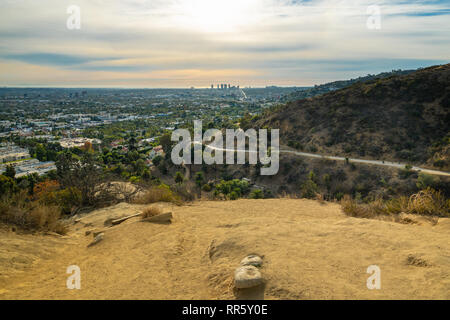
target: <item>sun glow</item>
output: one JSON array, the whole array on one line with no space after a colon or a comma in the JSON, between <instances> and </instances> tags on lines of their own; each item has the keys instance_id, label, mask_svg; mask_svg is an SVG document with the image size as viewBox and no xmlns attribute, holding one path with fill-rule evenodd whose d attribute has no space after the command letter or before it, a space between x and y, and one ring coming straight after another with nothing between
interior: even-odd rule
<instances>
[{"instance_id":1,"label":"sun glow","mask_svg":"<svg viewBox=\"0 0 450 320\"><path fill-rule=\"evenodd\" d=\"M177 17L178 22L185 27L198 29L204 32L230 32L235 31L239 27L255 23L262 8L262 1L254 0L181 0L179 6L180 11L182 14Z\"/></svg>"}]
</instances>

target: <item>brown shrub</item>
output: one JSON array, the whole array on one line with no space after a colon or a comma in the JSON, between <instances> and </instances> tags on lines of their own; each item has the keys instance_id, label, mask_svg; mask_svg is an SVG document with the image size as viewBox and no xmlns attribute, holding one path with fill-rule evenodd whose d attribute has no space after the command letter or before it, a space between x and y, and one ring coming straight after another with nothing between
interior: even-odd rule
<instances>
[{"instance_id":1,"label":"brown shrub","mask_svg":"<svg viewBox=\"0 0 450 320\"><path fill-rule=\"evenodd\" d=\"M447 199L438 191L429 188L418 193L408 198L403 196L386 201L379 199L376 200L367 204L362 204L352 199L347 195L341 201L341 205L344 212L349 216L363 218L373 218L383 216L390 216L397 220L400 213L416 214L428 216L441 217L450 217L450 200Z\"/></svg>"},{"instance_id":2,"label":"brown shrub","mask_svg":"<svg viewBox=\"0 0 450 320\"><path fill-rule=\"evenodd\" d=\"M450 217L450 200L445 198L440 191L438 191L428 188L410 197L408 204L408 212L422 215L433 216L446 217Z\"/></svg>"},{"instance_id":3,"label":"brown shrub","mask_svg":"<svg viewBox=\"0 0 450 320\"><path fill-rule=\"evenodd\" d=\"M157 187L153 187L148 190L141 196L135 200L136 203L141 204L148 204L160 202L170 202L179 205L183 204L179 197L172 192L168 186L162 185Z\"/></svg>"},{"instance_id":4,"label":"brown shrub","mask_svg":"<svg viewBox=\"0 0 450 320\"><path fill-rule=\"evenodd\" d=\"M26 192L21 192L8 197L2 197L0 204L0 220L5 223L15 225L25 230L36 231L51 231L61 234L65 234L68 230L60 218L61 208L54 206L50 206L37 202L31 202L28 198Z\"/></svg>"},{"instance_id":5,"label":"brown shrub","mask_svg":"<svg viewBox=\"0 0 450 320\"><path fill-rule=\"evenodd\" d=\"M365 218L369 218L371 217L371 213L369 211L367 206L359 204L348 195L345 195L343 199L341 201L341 205L343 210L345 214L352 217Z\"/></svg>"},{"instance_id":6,"label":"brown shrub","mask_svg":"<svg viewBox=\"0 0 450 320\"><path fill-rule=\"evenodd\" d=\"M162 214L162 209L158 207L154 206L150 206L143 210L143 212L141 216L143 220L144 219L148 218Z\"/></svg>"},{"instance_id":7,"label":"brown shrub","mask_svg":"<svg viewBox=\"0 0 450 320\"><path fill-rule=\"evenodd\" d=\"M52 206L38 205L31 210L28 214L28 218L31 228L43 231L50 231L55 232L61 234L67 234L67 225L63 224L60 218L61 213L61 209L56 206Z\"/></svg>"}]
</instances>

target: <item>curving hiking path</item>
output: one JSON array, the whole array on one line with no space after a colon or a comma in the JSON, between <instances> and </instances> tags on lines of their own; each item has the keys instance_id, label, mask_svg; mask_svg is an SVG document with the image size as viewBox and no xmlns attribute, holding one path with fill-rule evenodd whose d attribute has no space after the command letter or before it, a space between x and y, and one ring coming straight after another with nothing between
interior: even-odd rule
<instances>
[{"instance_id":1,"label":"curving hiking path","mask_svg":"<svg viewBox=\"0 0 450 320\"><path fill-rule=\"evenodd\" d=\"M303 152L286 149L280 149L280 153L291 154L299 156L312 158L333 160L338 161L347 161L347 158L343 157L323 155ZM366 164L371 165L376 165L390 167L398 168L400 169L405 168L406 164L395 162L386 161L380 160L372 160L364 159L348 158L349 162ZM450 176L449 172L442 171L423 168L415 166L412 166L412 170L429 174L433 175L446 176ZM244 150L233 150L224 148L220 148L209 146L212 150L216 150L225 152L227 151L246 152L255 153L254 151ZM194 141L194 144L201 144L199 143Z\"/></svg>"}]
</instances>

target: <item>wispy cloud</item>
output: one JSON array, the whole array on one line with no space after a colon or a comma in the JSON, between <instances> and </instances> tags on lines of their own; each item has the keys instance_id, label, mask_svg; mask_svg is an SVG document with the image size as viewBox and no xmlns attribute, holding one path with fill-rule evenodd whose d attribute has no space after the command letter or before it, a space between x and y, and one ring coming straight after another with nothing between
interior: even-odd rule
<instances>
[{"instance_id":1,"label":"wispy cloud","mask_svg":"<svg viewBox=\"0 0 450 320\"><path fill-rule=\"evenodd\" d=\"M12 85L24 83L57 85L63 78L65 85L83 83L101 86L115 85L128 86L207 86L213 81L227 80L239 82L243 85L264 85L268 84L305 85L393 69L418 67L449 62L450 42L449 1L361 0L176 0L77 0L81 10L81 30L66 29L67 7L73 3L68 0L2 0L0 4L0 66L14 71L0 73L0 85ZM367 7L375 3L381 8L381 30L367 29ZM49 77L42 72L43 68L61 76Z\"/></svg>"}]
</instances>

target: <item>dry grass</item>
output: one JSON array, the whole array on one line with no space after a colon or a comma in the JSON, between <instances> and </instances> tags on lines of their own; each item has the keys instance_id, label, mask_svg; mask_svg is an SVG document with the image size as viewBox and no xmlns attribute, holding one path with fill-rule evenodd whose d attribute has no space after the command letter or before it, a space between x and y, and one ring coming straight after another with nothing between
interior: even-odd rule
<instances>
[{"instance_id":1,"label":"dry grass","mask_svg":"<svg viewBox=\"0 0 450 320\"><path fill-rule=\"evenodd\" d=\"M50 231L55 232L59 234L67 234L67 227L61 220L61 208L54 206L50 206L38 205L29 212L29 218L31 223L33 227L39 230L46 231Z\"/></svg>"},{"instance_id":2,"label":"dry grass","mask_svg":"<svg viewBox=\"0 0 450 320\"><path fill-rule=\"evenodd\" d=\"M325 204L326 203L324 195L320 193L318 193L317 192L316 197L315 199L321 204Z\"/></svg>"},{"instance_id":3,"label":"dry grass","mask_svg":"<svg viewBox=\"0 0 450 320\"><path fill-rule=\"evenodd\" d=\"M386 201L379 199L367 204L363 204L359 203L347 196L345 196L341 203L344 212L349 216L363 218L374 218L382 216L390 216L395 218L397 216L401 213L416 214L435 217L450 217L450 201L443 196L440 191L438 191L428 188L417 193L408 198L403 196Z\"/></svg>"},{"instance_id":4,"label":"dry grass","mask_svg":"<svg viewBox=\"0 0 450 320\"><path fill-rule=\"evenodd\" d=\"M136 199L135 203L140 204L150 204L160 202L168 202L180 205L183 203L168 187L162 186L158 187L153 187L146 191L143 195Z\"/></svg>"},{"instance_id":5,"label":"dry grass","mask_svg":"<svg viewBox=\"0 0 450 320\"><path fill-rule=\"evenodd\" d=\"M408 211L411 213L430 216L450 217L450 200L445 198L440 191L438 191L428 188L412 196L409 200L408 207Z\"/></svg>"},{"instance_id":6,"label":"dry grass","mask_svg":"<svg viewBox=\"0 0 450 320\"><path fill-rule=\"evenodd\" d=\"M158 207L154 206L150 206L143 210L142 216L141 214L142 219L144 219L148 218L162 214L162 209Z\"/></svg>"},{"instance_id":7,"label":"dry grass","mask_svg":"<svg viewBox=\"0 0 450 320\"><path fill-rule=\"evenodd\" d=\"M61 221L61 208L56 206L52 206L41 204L37 202L32 202L28 201L26 193L19 193L9 197L3 197L0 202L0 220L7 224L15 225L25 230L34 231L42 231L46 232L51 231L60 234L67 234L67 226Z\"/></svg>"}]
</instances>

